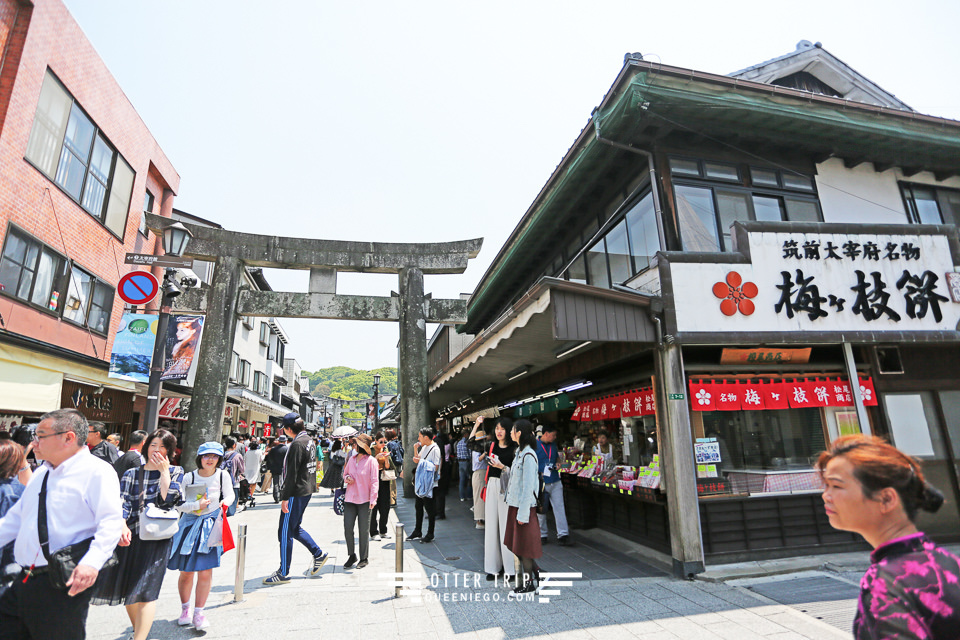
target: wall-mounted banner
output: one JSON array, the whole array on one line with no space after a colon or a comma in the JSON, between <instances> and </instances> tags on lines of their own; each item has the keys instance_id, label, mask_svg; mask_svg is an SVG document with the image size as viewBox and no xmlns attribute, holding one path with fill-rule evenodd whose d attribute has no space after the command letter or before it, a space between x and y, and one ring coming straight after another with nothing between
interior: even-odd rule
<instances>
[{"instance_id":1,"label":"wall-mounted banner","mask_svg":"<svg viewBox=\"0 0 960 640\"><path fill-rule=\"evenodd\" d=\"M628 392L590 401L579 401L571 419L575 421L594 421L627 417L651 415L656 415L655 393L652 388L648 388Z\"/></svg>"},{"instance_id":2,"label":"wall-mounted banner","mask_svg":"<svg viewBox=\"0 0 960 640\"><path fill-rule=\"evenodd\" d=\"M675 262L670 263L678 332L818 332L955 331L960 319L960 304L952 300L949 281L954 279L955 266L948 237L941 235L904 235L813 233L748 232L750 264L723 264Z\"/></svg>"},{"instance_id":3,"label":"wall-mounted banner","mask_svg":"<svg viewBox=\"0 0 960 640\"><path fill-rule=\"evenodd\" d=\"M166 356L164 370L161 376L161 380L182 380L187 379L191 368L194 364L202 335L204 317L193 315L172 315L169 320L165 344Z\"/></svg>"},{"instance_id":4,"label":"wall-mounted banner","mask_svg":"<svg viewBox=\"0 0 960 640\"><path fill-rule=\"evenodd\" d=\"M156 336L157 315L124 313L114 341L108 377L145 383L149 381L150 368Z\"/></svg>"},{"instance_id":5,"label":"wall-mounted banner","mask_svg":"<svg viewBox=\"0 0 960 640\"><path fill-rule=\"evenodd\" d=\"M714 380L690 380L689 385L692 411L776 410L794 408L838 407L853 407L853 399L848 380L838 379L790 379L761 382ZM859 378L859 384L865 407L878 405L872 378Z\"/></svg>"}]
</instances>

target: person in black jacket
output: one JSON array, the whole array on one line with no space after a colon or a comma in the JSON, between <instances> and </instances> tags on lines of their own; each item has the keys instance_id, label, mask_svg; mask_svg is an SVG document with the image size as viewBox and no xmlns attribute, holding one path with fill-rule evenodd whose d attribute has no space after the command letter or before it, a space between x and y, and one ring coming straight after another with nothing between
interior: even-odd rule
<instances>
[{"instance_id":1,"label":"person in black jacket","mask_svg":"<svg viewBox=\"0 0 960 640\"><path fill-rule=\"evenodd\" d=\"M273 496L275 503L280 503L280 493L282 478L283 463L288 449L286 436L281 435L277 439L276 444L267 452L266 459L266 466L271 475Z\"/></svg>"},{"instance_id":2,"label":"person in black jacket","mask_svg":"<svg viewBox=\"0 0 960 640\"><path fill-rule=\"evenodd\" d=\"M118 478L122 478L126 470L133 468L138 468L146 462L141 453L142 446L148 435L146 431L138 430L131 433L130 438L130 449L125 453L113 464L118 474Z\"/></svg>"},{"instance_id":3,"label":"person in black jacket","mask_svg":"<svg viewBox=\"0 0 960 640\"><path fill-rule=\"evenodd\" d=\"M301 526L303 514L316 488L316 469L317 461L316 448L305 430L304 423L298 413L292 412L283 417L283 431L286 436L293 439L288 448L283 465L280 495L281 501L281 514L278 535L280 543L280 569L263 580L265 585L282 584L290 581L288 575L292 557L292 541L296 540L305 546L311 553L314 559L309 574L317 576L328 557Z\"/></svg>"}]
</instances>

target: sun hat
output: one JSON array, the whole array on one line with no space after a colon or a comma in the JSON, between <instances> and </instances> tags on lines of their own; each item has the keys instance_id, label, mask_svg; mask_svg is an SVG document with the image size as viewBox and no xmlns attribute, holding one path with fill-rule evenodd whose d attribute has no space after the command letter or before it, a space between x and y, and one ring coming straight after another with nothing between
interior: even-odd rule
<instances>
[{"instance_id":1,"label":"sun hat","mask_svg":"<svg viewBox=\"0 0 960 640\"><path fill-rule=\"evenodd\" d=\"M224 453L223 447L220 443L214 442L207 442L200 445L197 455L200 456L211 453L217 454L218 456L223 457Z\"/></svg>"},{"instance_id":2,"label":"sun hat","mask_svg":"<svg viewBox=\"0 0 960 640\"><path fill-rule=\"evenodd\" d=\"M358 447L364 449L368 455L372 455L371 451L371 447L372 439L370 435L366 434L360 434L356 436L356 443Z\"/></svg>"}]
</instances>

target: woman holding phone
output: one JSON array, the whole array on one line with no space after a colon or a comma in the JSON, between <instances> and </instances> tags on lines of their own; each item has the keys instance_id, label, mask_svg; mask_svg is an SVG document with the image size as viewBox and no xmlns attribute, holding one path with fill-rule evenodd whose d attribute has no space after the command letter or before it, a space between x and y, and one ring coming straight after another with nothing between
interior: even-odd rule
<instances>
[{"instance_id":1,"label":"woman holding phone","mask_svg":"<svg viewBox=\"0 0 960 640\"><path fill-rule=\"evenodd\" d=\"M504 544L504 538L506 531L508 507L505 498L507 479L517 447L510 437L512 420L505 416L500 416L495 424L494 431L495 441L486 448L488 466L485 487L484 502L485 514L484 567L487 581L492 581L502 572L508 581L513 577L514 567L514 556Z\"/></svg>"}]
</instances>

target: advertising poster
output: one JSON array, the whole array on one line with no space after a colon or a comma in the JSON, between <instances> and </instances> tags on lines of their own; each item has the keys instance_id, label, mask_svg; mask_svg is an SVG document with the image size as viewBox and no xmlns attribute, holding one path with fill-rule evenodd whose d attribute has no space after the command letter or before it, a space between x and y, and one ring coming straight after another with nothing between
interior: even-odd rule
<instances>
[{"instance_id":1,"label":"advertising poster","mask_svg":"<svg viewBox=\"0 0 960 640\"><path fill-rule=\"evenodd\" d=\"M108 377L144 383L149 381L150 368L156 335L157 316L149 314L124 313L114 341Z\"/></svg>"},{"instance_id":2,"label":"advertising poster","mask_svg":"<svg viewBox=\"0 0 960 640\"><path fill-rule=\"evenodd\" d=\"M196 315L171 315L168 325L165 346L165 366L160 380L186 380L198 353L202 333L204 317Z\"/></svg>"}]
</instances>

